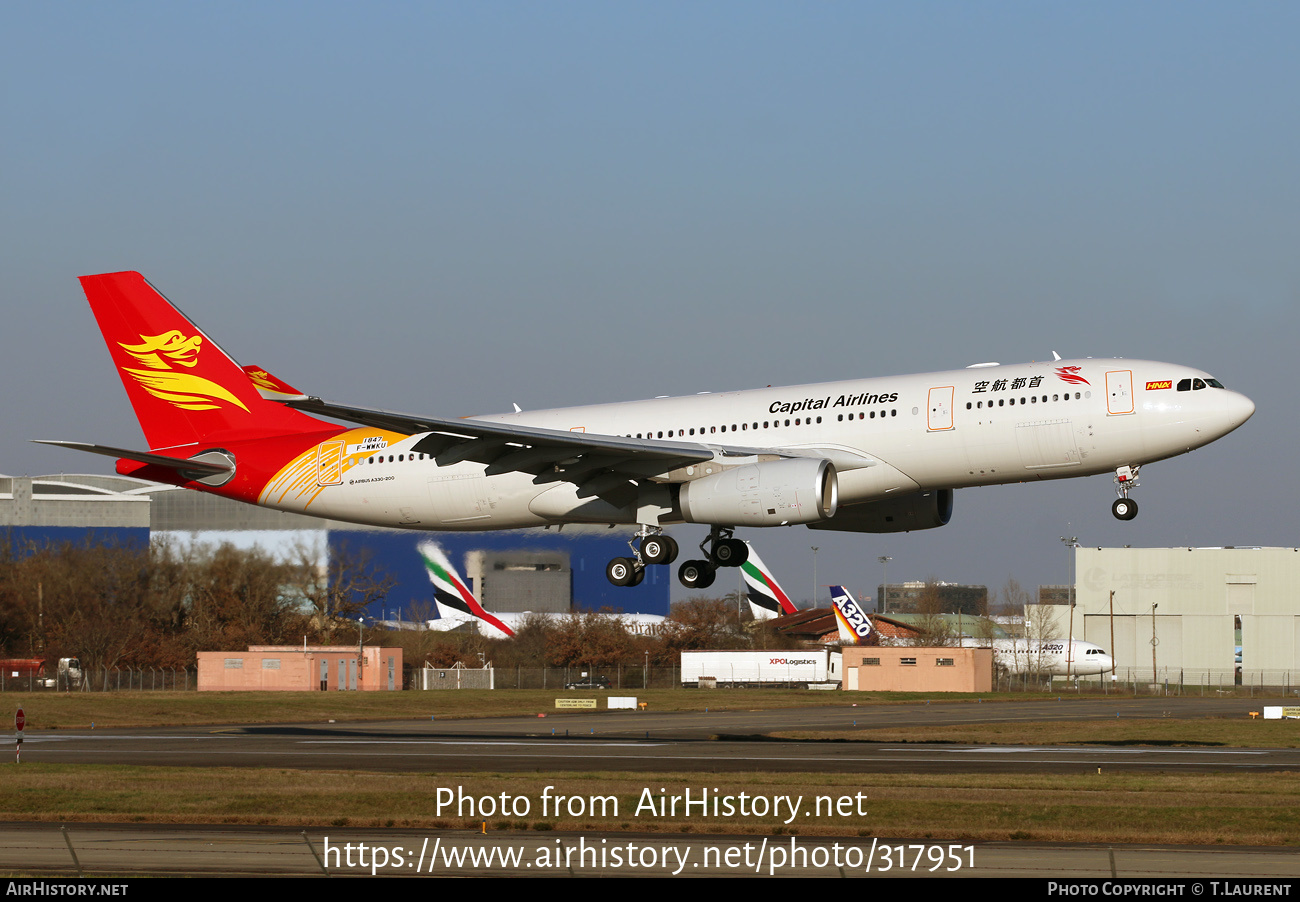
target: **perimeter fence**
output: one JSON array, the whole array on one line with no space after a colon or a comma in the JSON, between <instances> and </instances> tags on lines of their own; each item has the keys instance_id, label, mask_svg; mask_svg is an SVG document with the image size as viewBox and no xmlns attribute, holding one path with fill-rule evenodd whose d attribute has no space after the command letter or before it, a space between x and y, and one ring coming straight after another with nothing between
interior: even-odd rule
<instances>
[{"instance_id":1,"label":"perimeter fence","mask_svg":"<svg viewBox=\"0 0 1300 902\"><path fill-rule=\"evenodd\" d=\"M49 676L28 673L15 676L0 670L0 692L7 691L38 692L43 691L57 692L174 691L191 691L197 689L197 668L119 668L115 667L84 671L81 679L71 678L65 673Z\"/></svg>"},{"instance_id":2,"label":"perimeter fence","mask_svg":"<svg viewBox=\"0 0 1300 902\"><path fill-rule=\"evenodd\" d=\"M1300 697L1300 671L1280 670L1193 669L1175 668L1121 668L1113 674L1091 675L1076 679L1030 675L1000 675L995 681L995 690L1005 692L1062 692L1089 695L1106 695L1192 697Z\"/></svg>"}]
</instances>

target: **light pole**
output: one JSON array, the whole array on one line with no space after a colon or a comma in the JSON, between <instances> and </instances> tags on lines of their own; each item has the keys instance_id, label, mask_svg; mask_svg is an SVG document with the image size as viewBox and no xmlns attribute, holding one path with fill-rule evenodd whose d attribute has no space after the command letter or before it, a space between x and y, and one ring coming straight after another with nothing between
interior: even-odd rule
<instances>
[{"instance_id":1,"label":"light pole","mask_svg":"<svg viewBox=\"0 0 1300 902\"><path fill-rule=\"evenodd\" d=\"M1075 555L1079 546L1077 537L1063 538L1059 539L1069 548L1069 583L1067 587L1067 599L1070 607L1069 616L1069 634L1067 638L1067 679L1072 672L1073 634L1073 617L1075 601L1074 571L1075 561Z\"/></svg>"},{"instance_id":2,"label":"light pole","mask_svg":"<svg viewBox=\"0 0 1300 902\"><path fill-rule=\"evenodd\" d=\"M364 669L363 629L364 623L363 618L357 617L358 629L358 650L357 669L358 689L362 689L364 681Z\"/></svg>"},{"instance_id":3,"label":"light pole","mask_svg":"<svg viewBox=\"0 0 1300 902\"><path fill-rule=\"evenodd\" d=\"M1113 607L1115 590L1110 590L1109 595L1110 642L1110 648L1112 663L1111 679L1113 685L1117 678L1116 670L1117 666L1117 656L1115 644L1114 629L1114 616Z\"/></svg>"},{"instance_id":4,"label":"light pole","mask_svg":"<svg viewBox=\"0 0 1300 902\"><path fill-rule=\"evenodd\" d=\"M892 558L891 556L883 555L878 557L878 561L882 564L882 591L878 613L882 614L887 613L887 593L888 589L887 576L887 564Z\"/></svg>"},{"instance_id":5,"label":"light pole","mask_svg":"<svg viewBox=\"0 0 1300 902\"><path fill-rule=\"evenodd\" d=\"M813 575L812 596L812 607L816 608L817 588L817 553L819 550L819 546L810 546L812 553L812 569Z\"/></svg>"},{"instance_id":6,"label":"light pole","mask_svg":"<svg viewBox=\"0 0 1300 902\"><path fill-rule=\"evenodd\" d=\"M1152 651L1153 675L1153 683L1156 683L1158 689L1157 664L1157 660L1156 647L1158 644L1156 629L1156 610L1159 603L1152 603L1152 637L1151 641Z\"/></svg>"}]
</instances>

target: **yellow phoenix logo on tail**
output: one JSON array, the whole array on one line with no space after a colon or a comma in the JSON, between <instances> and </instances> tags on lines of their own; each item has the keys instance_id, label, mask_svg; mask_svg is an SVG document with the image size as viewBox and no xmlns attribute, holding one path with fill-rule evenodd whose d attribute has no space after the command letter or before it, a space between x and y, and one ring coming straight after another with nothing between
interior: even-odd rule
<instances>
[{"instance_id":1,"label":"yellow phoenix logo on tail","mask_svg":"<svg viewBox=\"0 0 1300 902\"><path fill-rule=\"evenodd\" d=\"M173 369L173 365L189 368L196 366L203 339L201 335L186 337L177 329L157 335L148 336L141 334L139 344L118 343L120 347L137 360L144 369L123 367L148 393L175 406L188 410L205 410L218 409L221 402L232 404L248 412L247 408L236 396L220 385L201 376Z\"/></svg>"}]
</instances>

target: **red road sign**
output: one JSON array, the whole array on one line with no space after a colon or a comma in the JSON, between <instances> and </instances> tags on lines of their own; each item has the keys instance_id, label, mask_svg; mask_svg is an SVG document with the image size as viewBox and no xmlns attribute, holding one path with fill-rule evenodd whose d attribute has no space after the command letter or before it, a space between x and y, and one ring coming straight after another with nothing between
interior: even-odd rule
<instances>
[{"instance_id":1,"label":"red road sign","mask_svg":"<svg viewBox=\"0 0 1300 902\"><path fill-rule=\"evenodd\" d=\"M15 718L15 727L18 732L22 732L25 727L25 715L23 710L20 706L17 711Z\"/></svg>"}]
</instances>

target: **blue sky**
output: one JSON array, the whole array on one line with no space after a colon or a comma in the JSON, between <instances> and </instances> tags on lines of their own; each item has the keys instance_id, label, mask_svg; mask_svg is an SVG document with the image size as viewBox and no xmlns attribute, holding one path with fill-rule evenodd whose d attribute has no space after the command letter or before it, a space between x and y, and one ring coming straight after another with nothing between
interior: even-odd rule
<instances>
[{"instance_id":1,"label":"blue sky","mask_svg":"<svg viewBox=\"0 0 1300 902\"><path fill-rule=\"evenodd\" d=\"M1109 478L959 491L952 524L928 533L877 537L780 529L750 535L793 595L811 592L811 546L819 545L818 580L865 588L879 581L878 554L892 555L889 577L1035 585L1067 578L1061 534L1095 545L1297 544L1293 345L1300 326L1300 111L1291 96L1300 80L1299 8L1283 4L262 3L8 4L0 84L0 242L4 281L2 473L102 470L106 462L28 444L35 437L138 446L142 441L74 277L85 273L139 268L234 355L330 399L417 412L456 415L877 375L1066 356L1143 357L1200 366L1257 401L1256 418L1218 445L1144 469L1137 521L1113 521Z\"/></svg>"}]
</instances>

